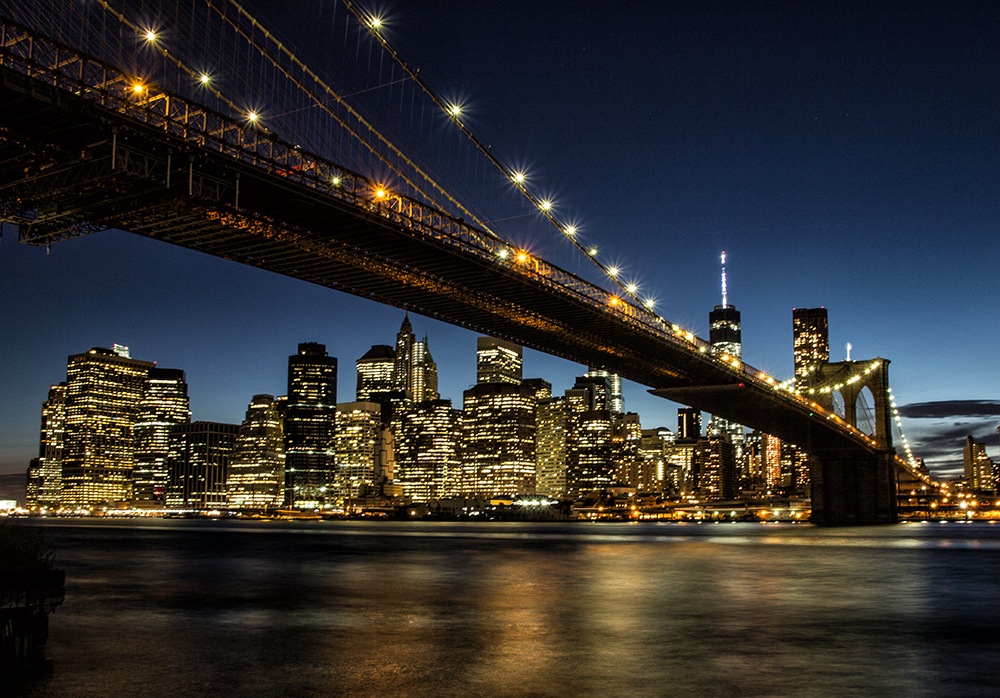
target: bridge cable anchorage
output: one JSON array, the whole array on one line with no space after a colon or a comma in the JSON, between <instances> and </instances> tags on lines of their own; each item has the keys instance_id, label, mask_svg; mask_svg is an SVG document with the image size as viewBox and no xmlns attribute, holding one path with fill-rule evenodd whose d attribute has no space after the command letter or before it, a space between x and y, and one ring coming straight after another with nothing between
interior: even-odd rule
<instances>
[{"instance_id":1,"label":"bridge cable anchorage","mask_svg":"<svg viewBox=\"0 0 1000 698\"><path fill-rule=\"evenodd\" d=\"M276 38L235 0L229 0L230 4L286 56L318 85L321 89L346 110L426 181L473 221L486 233L499 241L504 241L493 230L457 200L384 136L324 81ZM252 37L239 26L230 16L223 12L210 0L205 0L206 4L211 8L237 32L243 37L317 105L368 149L430 203L439 208L443 207L387 159L363 137L350 127L337 115L310 89L304 85L276 60Z\"/></svg>"},{"instance_id":2,"label":"bridge cable anchorage","mask_svg":"<svg viewBox=\"0 0 1000 698\"><path fill-rule=\"evenodd\" d=\"M351 0L342 0L347 9L352 12L362 25L368 28L370 32L383 47L423 90L440 109L458 126L461 131L476 147L527 199L560 232L616 285L637 303L641 312L657 317L637 295L638 290L634 284L626 284L614 273L577 239L574 226L566 225L558 221L552 213L550 202L541 200L530 193L525 186L523 173L516 172L503 164L493 155L491 149L483 144L459 119L460 111L440 98L419 76L417 70L412 69L392 47L379 31L380 23L357 8Z\"/></svg>"}]
</instances>

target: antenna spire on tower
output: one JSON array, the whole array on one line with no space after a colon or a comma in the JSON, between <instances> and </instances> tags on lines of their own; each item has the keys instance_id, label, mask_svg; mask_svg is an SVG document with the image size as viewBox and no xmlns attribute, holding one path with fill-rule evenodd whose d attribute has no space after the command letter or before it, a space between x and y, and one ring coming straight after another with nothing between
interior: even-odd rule
<instances>
[{"instance_id":1,"label":"antenna spire on tower","mask_svg":"<svg viewBox=\"0 0 1000 698\"><path fill-rule=\"evenodd\" d=\"M728 305L727 298L727 285L725 265L726 261L726 255L725 251L722 251L721 256L722 271L721 275L722 293L722 305L724 309Z\"/></svg>"}]
</instances>

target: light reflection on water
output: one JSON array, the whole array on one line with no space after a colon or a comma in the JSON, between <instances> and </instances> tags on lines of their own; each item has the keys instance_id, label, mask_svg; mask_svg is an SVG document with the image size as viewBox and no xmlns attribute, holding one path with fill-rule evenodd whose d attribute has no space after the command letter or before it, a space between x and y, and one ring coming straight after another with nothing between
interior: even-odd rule
<instances>
[{"instance_id":1,"label":"light reflection on water","mask_svg":"<svg viewBox=\"0 0 1000 698\"><path fill-rule=\"evenodd\" d=\"M709 524L459 524L425 523L48 520L24 523L39 526L58 549L57 564L67 571L67 602L52 616L48 655L55 660L52 676L23 692L29 696L186 695L281 696L886 696L994 695L1000 656L1000 526L939 524L822 530L805 525Z\"/></svg>"}]
</instances>

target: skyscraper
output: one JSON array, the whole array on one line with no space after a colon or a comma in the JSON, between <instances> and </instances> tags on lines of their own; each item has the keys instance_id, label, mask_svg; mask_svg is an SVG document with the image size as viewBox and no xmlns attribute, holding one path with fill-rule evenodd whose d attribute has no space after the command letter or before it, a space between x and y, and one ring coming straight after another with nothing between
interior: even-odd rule
<instances>
[{"instance_id":1,"label":"skyscraper","mask_svg":"<svg viewBox=\"0 0 1000 698\"><path fill-rule=\"evenodd\" d=\"M402 488L402 493L416 501L426 501L430 499L457 496L461 490L461 411L453 409L451 400L422 401L400 414L395 441L395 482Z\"/></svg>"},{"instance_id":2,"label":"skyscraper","mask_svg":"<svg viewBox=\"0 0 1000 698\"><path fill-rule=\"evenodd\" d=\"M60 501L62 459L63 453L66 409L66 383L50 386L47 400L43 403L41 417L39 457L32 460L28 473L28 485L26 491L26 504L30 507L57 507Z\"/></svg>"},{"instance_id":3,"label":"skyscraper","mask_svg":"<svg viewBox=\"0 0 1000 698\"><path fill-rule=\"evenodd\" d=\"M133 500L137 502L163 502L167 482L170 439L170 430L173 425L190 422L190 408L185 375L182 370L157 368L149 369L144 393L136 420L135 429L136 452L133 479Z\"/></svg>"},{"instance_id":4,"label":"skyscraper","mask_svg":"<svg viewBox=\"0 0 1000 698\"><path fill-rule=\"evenodd\" d=\"M428 340L425 334L424 340L413 343L411 357L411 381L410 390L415 403L439 399L437 368L429 349Z\"/></svg>"},{"instance_id":5,"label":"skyscraper","mask_svg":"<svg viewBox=\"0 0 1000 698\"><path fill-rule=\"evenodd\" d=\"M706 500L733 499L736 494L736 478L735 447L725 438L700 439L694 449L695 470L697 474L697 491L699 498Z\"/></svg>"},{"instance_id":6,"label":"skyscraper","mask_svg":"<svg viewBox=\"0 0 1000 698\"><path fill-rule=\"evenodd\" d=\"M285 459L283 429L275 399L271 394L254 395L247 409L245 418L237 433L226 485L228 505L232 508L243 509L262 509L279 506L283 503L285 478Z\"/></svg>"},{"instance_id":7,"label":"skyscraper","mask_svg":"<svg viewBox=\"0 0 1000 698\"><path fill-rule=\"evenodd\" d=\"M225 507L227 503L227 482L237 434L239 429L238 425L209 422L194 422L171 426L170 438L170 458L168 464L168 478L165 498L167 507L175 509L213 509Z\"/></svg>"},{"instance_id":8,"label":"skyscraper","mask_svg":"<svg viewBox=\"0 0 1000 698\"><path fill-rule=\"evenodd\" d=\"M624 406L622 386L622 378L617 374L612 373L604 369L596 369L592 367L588 367L588 371L584 377L602 377L607 379L608 383L608 401L607 408L615 415L619 415L624 414Z\"/></svg>"},{"instance_id":9,"label":"skyscraper","mask_svg":"<svg viewBox=\"0 0 1000 698\"><path fill-rule=\"evenodd\" d=\"M602 490L614 481L614 467L612 455L613 415L608 407L611 391L609 380L602 376L585 376L577 378L574 387L565 391L567 417L566 458L566 490L569 495L577 496L593 490Z\"/></svg>"},{"instance_id":10,"label":"skyscraper","mask_svg":"<svg viewBox=\"0 0 1000 698\"><path fill-rule=\"evenodd\" d=\"M375 476L376 456L381 420L381 406L375 402L359 402L337 404L337 425L335 441L337 463L335 480L337 497L341 499L357 497L365 486L373 484Z\"/></svg>"},{"instance_id":11,"label":"skyscraper","mask_svg":"<svg viewBox=\"0 0 1000 698\"><path fill-rule=\"evenodd\" d=\"M829 343L827 310L823 307L818 308L793 308L793 332L795 388L802 392L808 385L808 377L814 365L829 362Z\"/></svg>"},{"instance_id":12,"label":"skyscraper","mask_svg":"<svg viewBox=\"0 0 1000 698\"><path fill-rule=\"evenodd\" d=\"M412 325L406 313L397 336L394 357L393 390L402 391L414 402L439 399L438 382L436 365L430 353L427 337L422 341L417 341L413 332Z\"/></svg>"},{"instance_id":13,"label":"skyscraper","mask_svg":"<svg viewBox=\"0 0 1000 698\"><path fill-rule=\"evenodd\" d=\"M477 383L499 383L520 384L522 380L522 347L510 341L491 337L478 337L477 342Z\"/></svg>"},{"instance_id":14,"label":"skyscraper","mask_svg":"<svg viewBox=\"0 0 1000 698\"><path fill-rule=\"evenodd\" d=\"M536 493L554 497L561 497L566 495L567 406L564 397L540 399L536 407Z\"/></svg>"},{"instance_id":15,"label":"skyscraper","mask_svg":"<svg viewBox=\"0 0 1000 698\"><path fill-rule=\"evenodd\" d=\"M288 357L288 392L284 418L285 458L285 505L302 509L316 509L325 506L329 500L327 488L331 485L335 466L334 439L336 419L337 359L327 355L325 345L316 343L304 343L298 345L298 353Z\"/></svg>"},{"instance_id":16,"label":"skyscraper","mask_svg":"<svg viewBox=\"0 0 1000 698\"><path fill-rule=\"evenodd\" d=\"M678 423L677 440L695 440L701 438L701 412L695 408L687 407L685 408L678 408Z\"/></svg>"},{"instance_id":17,"label":"skyscraper","mask_svg":"<svg viewBox=\"0 0 1000 698\"><path fill-rule=\"evenodd\" d=\"M361 401L370 400L373 393L382 393L392 391L395 368L395 351L393 347L386 345L373 345L369 351L356 362L357 374L356 400Z\"/></svg>"},{"instance_id":18,"label":"skyscraper","mask_svg":"<svg viewBox=\"0 0 1000 698\"><path fill-rule=\"evenodd\" d=\"M725 252L721 252L722 267L721 277L722 303L709 313L711 351L714 356L725 356L742 359L741 332L741 319L740 312L728 302ZM744 429L742 425L733 423L714 415L710 419L708 432L710 436L727 436L739 451L743 441Z\"/></svg>"},{"instance_id":19,"label":"skyscraper","mask_svg":"<svg viewBox=\"0 0 1000 698\"><path fill-rule=\"evenodd\" d=\"M964 472L968 490L973 492L994 491L997 487L994 475L994 465L991 459L987 456L984 444L976 443L970 434L966 440L963 450L963 458Z\"/></svg>"},{"instance_id":20,"label":"skyscraper","mask_svg":"<svg viewBox=\"0 0 1000 698\"><path fill-rule=\"evenodd\" d=\"M481 382L463 393L464 452L463 459L463 491L476 496L531 494L535 492L535 445L536 425L535 421L536 389L530 386L505 382Z\"/></svg>"},{"instance_id":21,"label":"skyscraper","mask_svg":"<svg viewBox=\"0 0 1000 698\"><path fill-rule=\"evenodd\" d=\"M411 371L413 348L415 341L412 325L409 320L407 311L396 338L394 365L393 390L411 391Z\"/></svg>"},{"instance_id":22,"label":"skyscraper","mask_svg":"<svg viewBox=\"0 0 1000 698\"><path fill-rule=\"evenodd\" d=\"M87 352L69 357L67 366L66 411L61 490L62 504L84 506L107 502L129 501L132 497L132 481L135 462L135 440L134 429L148 374L155 364L130 358L128 348L116 344L113 349L94 348Z\"/></svg>"}]
</instances>

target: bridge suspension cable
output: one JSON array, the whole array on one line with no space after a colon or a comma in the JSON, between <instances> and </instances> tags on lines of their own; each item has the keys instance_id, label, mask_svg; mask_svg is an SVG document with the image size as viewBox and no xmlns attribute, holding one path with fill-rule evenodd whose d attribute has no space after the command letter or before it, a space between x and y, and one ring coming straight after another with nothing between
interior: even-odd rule
<instances>
[{"instance_id":1,"label":"bridge suspension cable","mask_svg":"<svg viewBox=\"0 0 1000 698\"><path fill-rule=\"evenodd\" d=\"M616 267L606 265L597 258L595 248L588 248L578 239L576 227L559 221L554 215L551 202L537 197L528 190L524 174L506 166L492 153L491 148L482 143L460 119L461 113L460 108L441 99L406 61L391 46L380 30L382 23L371 13L361 10L350 0L343 0L345 5L370 32L381 45L414 81L475 146L481 154L503 174L535 208L614 284L647 311L651 311L653 304L651 299L642 300L637 296L638 290L636 284L625 284L619 276L620 272Z\"/></svg>"},{"instance_id":2,"label":"bridge suspension cable","mask_svg":"<svg viewBox=\"0 0 1000 698\"><path fill-rule=\"evenodd\" d=\"M235 0L228 1L256 29L333 100L343 107L387 147L405 162L426 181L487 233L499 238L487 225L442 187L382 134L290 50L276 38ZM398 175L433 205L441 205L387 159L359 133L353 129L330 108L328 104L270 55L256 40L210 0L205 0L206 4L243 37L313 101L320 108L367 147Z\"/></svg>"},{"instance_id":3,"label":"bridge suspension cable","mask_svg":"<svg viewBox=\"0 0 1000 698\"><path fill-rule=\"evenodd\" d=\"M892 416L898 431L906 456L906 460L912 469L916 470L918 466L907 437L903 431L901 417L891 387L888 391L889 395L890 407L892 411Z\"/></svg>"}]
</instances>

